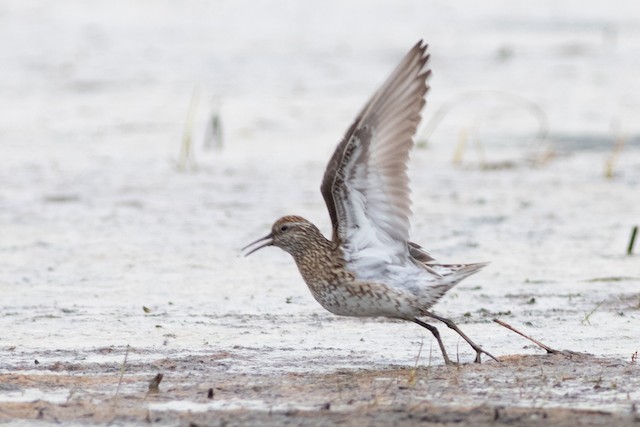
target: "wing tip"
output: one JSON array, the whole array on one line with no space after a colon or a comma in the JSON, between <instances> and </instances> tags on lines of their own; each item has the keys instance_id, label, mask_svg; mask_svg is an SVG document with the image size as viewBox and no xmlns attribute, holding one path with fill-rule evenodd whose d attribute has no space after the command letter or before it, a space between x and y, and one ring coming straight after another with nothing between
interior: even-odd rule
<instances>
[{"instance_id":1,"label":"wing tip","mask_svg":"<svg viewBox=\"0 0 640 427\"><path fill-rule=\"evenodd\" d=\"M427 50L429 46L429 44L425 42L423 38L420 38L416 44L414 45L414 49L418 49L423 51L423 52Z\"/></svg>"}]
</instances>

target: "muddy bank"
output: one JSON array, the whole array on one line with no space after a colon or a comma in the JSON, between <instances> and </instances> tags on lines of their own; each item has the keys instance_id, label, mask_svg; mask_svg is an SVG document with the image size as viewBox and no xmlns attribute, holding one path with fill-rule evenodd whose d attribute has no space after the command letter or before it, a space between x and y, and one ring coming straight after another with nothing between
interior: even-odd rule
<instances>
[{"instance_id":1,"label":"muddy bank","mask_svg":"<svg viewBox=\"0 0 640 427\"><path fill-rule=\"evenodd\" d=\"M235 357L234 351L185 357L162 357L152 362L140 361L113 363L73 364L60 361L28 368L15 366L11 373L0 374L0 382L4 396L0 409L0 421L39 420L50 422L129 425L148 422L160 425L272 425L381 425L430 423L448 425L538 425L542 424L599 426L603 425L632 425L640 421L637 409L640 402L640 367L637 362L595 357L582 354L526 355L502 356L501 363L491 362L448 367L442 366L390 367L386 369L344 369L320 374L310 372L275 375L256 372L235 373L230 369ZM149 383L158 372L164 375L157 391L150 391Z\"/></svg>"}]
</instances>

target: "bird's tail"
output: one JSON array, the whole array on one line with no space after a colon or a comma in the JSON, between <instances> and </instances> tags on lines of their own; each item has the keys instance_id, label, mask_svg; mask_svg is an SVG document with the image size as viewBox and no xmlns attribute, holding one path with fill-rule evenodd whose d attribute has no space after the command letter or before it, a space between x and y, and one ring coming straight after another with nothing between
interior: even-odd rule
<instances>
[{"instance_id":1,"label":"bird's tail","mask_svg":"<svg viewBox=\"0 0 640 427\"><path fill-rule=\"evenodd\" d=\"M467 277L476 273L489 264L489 262L481 262L483 263L463 264L451 264L447 265L439 264L430 264L431 267L443 276L441 284L453 286Z\"/></svg>"},{"instance_id":2,"label":"bird's tail","mask_svg":"<svg viewBox=\"0 0 640 427\"><path fill-rule=\"evenodd\" d=\"M441 277L438 281L437 285L425 288L422 296L421 294L421 305L426 310L434 304L448 291L454 286L467 277L476 273L490 263L485 262L484 263L462 264L443 264L429 263L429 267L436 271Z\"/></svg>"}]
</instances>

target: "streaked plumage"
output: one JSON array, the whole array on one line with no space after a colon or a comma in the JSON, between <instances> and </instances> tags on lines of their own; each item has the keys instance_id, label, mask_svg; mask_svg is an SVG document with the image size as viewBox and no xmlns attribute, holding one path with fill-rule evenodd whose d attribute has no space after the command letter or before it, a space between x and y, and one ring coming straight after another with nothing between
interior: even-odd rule
<instances>
[{"instance_id":1,"label":"streaked plumage","mask_svg":"<svg viewBox=\"0 0 640 427\"><path fill-rule=\"evenodd\" d=\"M314 225L302 217L286 216L275 222L269 235L251 244L264 243L250 251L247 255L265 246L277 246L291 254L314 297L324 308L337 315L368 317L382 316L413 321L430 330L438 341L446 363L450 362L436 328L417 317L430 317L442 321L461 335L477 352L476 361L480 362L480 353L487 353L466 337L452 321L440 317L428 311L449 289L466 277L478 271L487 264L439 264L418 245L409 241L411 206L407 164L428 88L427 80L431 72L427 67L429 56L426 52L427 46L419 42L410 51L358 115L334 153L326 169L321 188L332 222L332 240L326 239Z\"/></svg>"}]
</instances>

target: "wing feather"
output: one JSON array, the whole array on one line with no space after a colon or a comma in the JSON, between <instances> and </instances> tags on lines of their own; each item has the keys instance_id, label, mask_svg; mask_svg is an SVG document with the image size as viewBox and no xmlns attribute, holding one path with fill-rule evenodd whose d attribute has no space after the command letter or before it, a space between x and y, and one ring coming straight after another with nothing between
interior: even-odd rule
<instances>
[{"instance_id":1,"label":"wing feather","mask_svg":"<svg viewBox=\"0 0 640 427\"><path fill-rule=\"evenodd\" d=\"M426 67L429 56L426 52L427 46L421 40L408 53L358 115L334 153L326 169L321 189L332 220L334 242L342 246L347 261L358 262L370 268L380 263L401 263L417 254L423 259L429 257L409 242L409 222L411 202L407 166L409 152L413 145L413 137L421 118L420 113L425 103L425 96L428 90L427 79L431 73Z\"/></svg>"}]
</instances>

